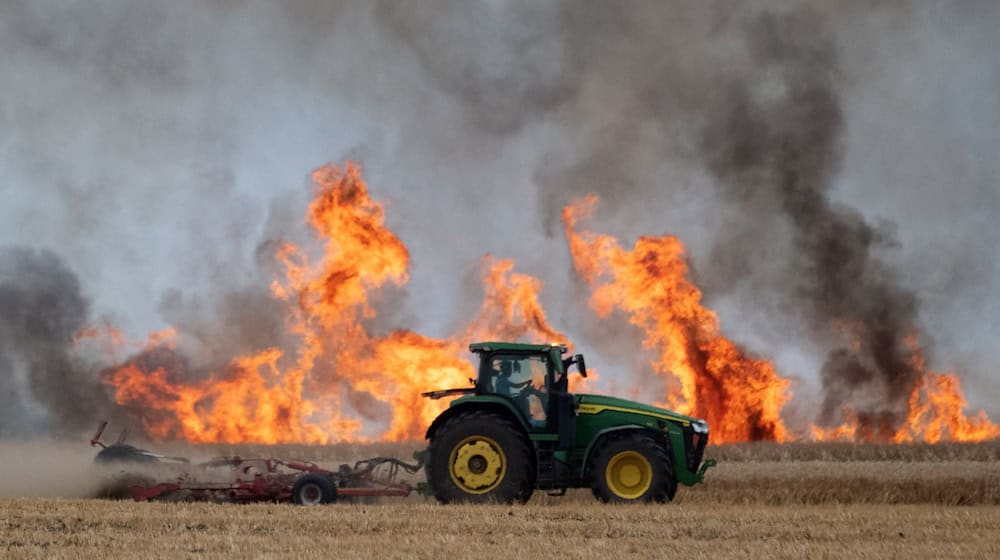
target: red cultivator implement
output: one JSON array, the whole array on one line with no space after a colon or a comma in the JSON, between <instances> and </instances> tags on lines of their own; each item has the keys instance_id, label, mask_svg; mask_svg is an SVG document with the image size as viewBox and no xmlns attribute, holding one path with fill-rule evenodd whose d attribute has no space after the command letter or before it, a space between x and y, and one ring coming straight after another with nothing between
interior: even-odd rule
<instances>
[{"instance_id":1,"label":"red cultivator implement","mask_svg":"<svg viewBox=\"0 0 1000 560\"><path fill-rule=\"evenodd\" d=\"M100 438L108 423L104 421L91 441L91 445L102 448L95 458L95 462L121 469L115 480L115 490L108 495L131 498L135 500L206 501L244 503L257 502L291 502L302 505L316 505L334 502L339 499L386 496L407 496L418 488L396 479L401 470L413 475L423 467L423 461L412 464L391 457L378 457L359 461L352 465L342 464L337 471L326 470L311 462L273 458L242 458L238 456L216 458L205 462L191 463L187 458L164 456L123 443L127 434L123 432L115 444L105 445Z\"/></svg>"}]
</instances>

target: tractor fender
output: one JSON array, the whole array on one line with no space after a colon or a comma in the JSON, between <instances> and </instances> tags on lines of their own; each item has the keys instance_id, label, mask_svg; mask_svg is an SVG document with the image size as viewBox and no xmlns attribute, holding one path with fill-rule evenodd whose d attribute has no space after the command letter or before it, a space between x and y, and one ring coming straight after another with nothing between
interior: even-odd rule
<instances>
[{"instance_id":1,"label":"tractor fender","mask_svg":"<svg viewBox=\"0 0 1000 560\"><path fill-rule=\"evenodd\" d=\"M580 478L585 481L587 476L592 454L599 444L607 439L612 435L618 435L625 432L639 432L650 433L659 436L667 436L665 432L652 429L648 427L637 424L626 424L607 428L598 432L591 440L585 450L582 463L580 469Z\"/></svg>"},{"instance_id":2,"label":"tractor fender","mask_svg":"<svg viewBox=\"0 0 1000 560\"><path fill-rule=\"evenodd\" d=\"M430 440L438 428L453 417L464 412L472 410L488 410L505 416L515 421L516 425L520 427L523 435L528 439L528 429L526 421L510 401L501 397L489 396L470 396L457 399L443 412L435 419L426 431L425 438Z\"/></svg>"}]
</instances>

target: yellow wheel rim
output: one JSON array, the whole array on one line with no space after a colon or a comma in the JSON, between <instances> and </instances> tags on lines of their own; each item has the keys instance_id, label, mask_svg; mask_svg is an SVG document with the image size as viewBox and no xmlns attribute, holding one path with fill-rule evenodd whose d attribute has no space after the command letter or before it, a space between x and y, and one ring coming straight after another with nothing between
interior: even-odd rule
<instances>
[{"instance_id":1,"label":"yellow wheel rim","mask_svg":"<svg viewBox=\"0 0 1000 560\"><path fill-rule=\"evenodd\" d=\"M630 500L640 498L649 490L652 482L652 468L649 462L641 453L634 451L623 451L613 456L607 466L605 475L608 488L619 498Z\"/></svg>"},{"instance_id":2,"label":"yellow wheel rim","mask_svg":"<svg viewBox=\"0 0 1000 560\"><path fill-rule=\"evenodd\" d=\"M449 461L449 472L453 481L458 488L469 494L484 494L496 488L504 478L506 470L506 459L502 448L496 441L488 437L480 435L474 435L466 438L459 442L452 450Z\"/></svg>"}]
</instances>

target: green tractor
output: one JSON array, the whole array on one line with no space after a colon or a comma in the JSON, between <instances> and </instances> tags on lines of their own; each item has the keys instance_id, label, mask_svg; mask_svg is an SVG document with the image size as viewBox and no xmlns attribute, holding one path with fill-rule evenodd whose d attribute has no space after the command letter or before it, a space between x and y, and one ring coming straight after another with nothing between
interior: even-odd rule
<instances>
[{"instance_id":1,"label":"green tractor","mask_svg":"<svg viewBox=\"0 0 1000 560\"><path fill-rule=\"evenodd\" d=\"M559 496L569 488L590 487L597 498L606 502L667 502L674 498L678 483L690 486L702 482L706 470L715 464L714 460L702 461L709 430L706 422L660 408L611 397L568 392L568 369L574 365L582 376L587 377L583 354L565 358L566 346L492 342L473 343L469 349L481 357L474 387L427 392L423 396L435 399L462 394L427 429L426 473L429 489L440 502L526 502L537 488Z\"/></svg>"}]
</instances>

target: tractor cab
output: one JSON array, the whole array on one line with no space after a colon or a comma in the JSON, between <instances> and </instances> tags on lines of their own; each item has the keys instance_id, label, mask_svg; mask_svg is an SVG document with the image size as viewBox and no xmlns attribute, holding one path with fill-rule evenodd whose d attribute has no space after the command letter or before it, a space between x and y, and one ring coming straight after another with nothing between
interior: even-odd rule
<instances>
[{"instance_id":1,"label":"tractor cab","mask_svg":"<svg viewBox=\"0 0 1000 560\"><path fill-rule=\"evenodd\" d=\"M578 355L565 359L561 358L568 348L563 345L537 345L502 343L473 343L469 349L481 358L474 392L478 395L493 395L509 399L522 416L531 432L545 432L556 433L560 427L571 428L574 414L572 396L568 394L568 368L575 363L581 375L586 376L586 369L583 355ZM566 433L567 439L564 443L570 446L572 438L572 429Z\"/></svg>"}]
</instances>

